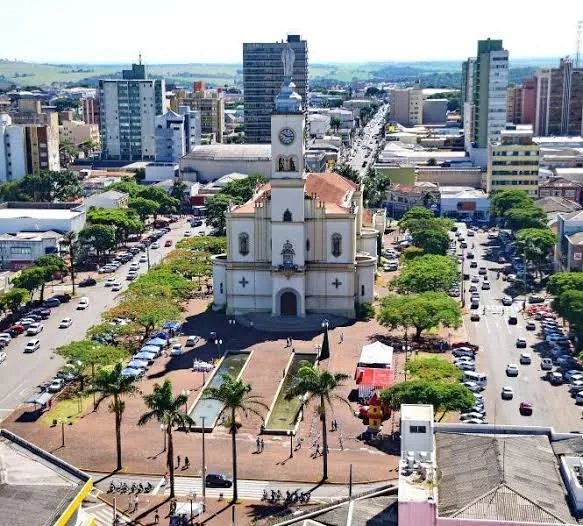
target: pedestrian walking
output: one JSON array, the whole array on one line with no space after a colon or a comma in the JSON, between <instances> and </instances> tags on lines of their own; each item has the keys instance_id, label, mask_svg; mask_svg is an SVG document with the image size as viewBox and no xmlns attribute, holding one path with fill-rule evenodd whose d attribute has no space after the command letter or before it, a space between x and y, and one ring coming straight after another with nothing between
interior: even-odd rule
<instances>
[{"instance_id":1,"label":"pedestrian walking","mask_svg":"<svg viewBox=\"0 0 583 526\"><path fill-rule=\"evenodd\" d=\"M190 462L188 456L185 456L184 463L184 469L188 469L190 466Z\"/></svg>"},{"instance_id":2,"label":"pedestrian walking","mask_svg":"<svg viewBox=\"0 0 583 526\"><path fill-rule=\"evenodd\" d=\"M261 439L260 442L260 449L261 453L263 452L265 447L265 443L263 439Z\"/></svg>"},{"instance_id":3,"label":"pedestrian walking","mask_svg":"<svg viewBox=\"0 0 583 526\"><path fill-rule=\"evenodd\" d=\"M344 340L344 336L343 332L341 332L339 340L339 343L342 344Z\"/></svg>"},{"instance_id":4,"label":"pedestrian walking","mask_svg":"<svg viewBox=\"0 0 583 526\"><path fill-rule=\"evenodd\" d=\"M316 445L314 456L318 456L320 453L320 446L318 442Z\"/></svg>"},{"instance_id":5,"label":"pedestrian walking","mask_svg":"<svg viewBox=\"0 0 583 526\"><path fill-rule=\"evenodd\" d=\"M134 504L134 511L136 512L138 511L139 501L139 496L137 495L135 495Z\"/></svg>"},{"instance_id":6,"label":"pedestrian walking","mask_svg":"<svg viewBox=\"0 0 583 526\"><path fill-rule=\"evenodd\" d=\"M169 479L169 474L167 471L164 476L164 484L165 486L168 485Z\"/></svg>"},{"instance_id":7,"label":"pedestrian walking","mask_svg":"<svg viewBox=\"0 0 583 526\"><path fill-rule=\"evenodd\" d=\"M180 465L181 459L180 455L177 455L177 466L179 469Z\"/></svg>"},{"instance_id":8,"label":"pedestrian walking","mask_svg":"<svg viewBox=\"0 0 583 526\"><path fill-rule=\"evenodd\" d=\"M130 513L133 513L134 509L134 495L132 494L130 494L128 504L128 508Z\"/></svg>"},{"instance_id":9,"label":"pedestrian walking","mask_svg":"<svg viewBox=\"0 0 583 526\"><path fill-rule=\"evenodd\" d=\"M256 439L256 453L258 453L260 452L261 444L261 440L259 436Z\"/></svg>"},{"instance_id":10,"label":"pedestrian walking","mask_svg":"<svg viewBox=\"0 0 583 526\"><path fill-rule=\"evenodd\" d=\"M302 437L298 436L296 442L296 447L295 449L297 450L301 449L302 445L303 439Z\"/></svg>"},{"instance_id":11,"label":"pedestrian walking","mask_svg":"<svg viewBox=\"0 0 583 526\"><path fill-rule=\"evenodd\" d=\"M157 509L156 509L154 517L154 523L157 524L159 523L159 513Z\"/></svg>"}]
</instances>

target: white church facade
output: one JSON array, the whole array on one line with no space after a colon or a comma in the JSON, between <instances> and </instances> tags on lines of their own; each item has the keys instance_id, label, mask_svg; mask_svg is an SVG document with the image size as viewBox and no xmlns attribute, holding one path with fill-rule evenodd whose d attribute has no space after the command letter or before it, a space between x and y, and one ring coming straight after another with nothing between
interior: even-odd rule
<instances>
[{"instance_id":1,"label":"white church facade","mask_svg":"<svg viewBox=\"0 0 583 526\"><path fill-rule=\"evenodd\" d=\"M251 200L244 204L231 207L226 216L227 253L213 257L214 309L225 309L230 316L254 312L270 313L275 316L304 316L308 313L325 313L354 318L356 304L373 302L377 254L377 230L363 226L363 199L361 187L335 173L304 173L305 114L301 111L301 97L295 92L290 73L294 52L289 48L282 53L285 78L272 115L272 168L270 181L257 188Z\"/></svg>"}]
</instances>

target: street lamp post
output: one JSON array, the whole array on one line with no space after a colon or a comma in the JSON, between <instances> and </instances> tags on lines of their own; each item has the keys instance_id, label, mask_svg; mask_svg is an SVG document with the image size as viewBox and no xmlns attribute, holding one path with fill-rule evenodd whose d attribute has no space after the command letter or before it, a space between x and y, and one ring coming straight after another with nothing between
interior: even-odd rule
<instances>
[{"instance_id":1,"label":"street lamp post","mask_svg":"<svg viewBox=\"0 0 583 526\"><path fill-rule=\"evenodd\" d=\"M182 395L186 397L185 406L185 412L188 412L188 398L190 394L190 390L184 389L182 391Z\"/></svg>"},{"instance_id":2,"label":"street lamp post","mask_svg":"<svg viewBox=\"0 0 583 526\"><path fill-rule=\"evenodd\" d=\"M146 248L147 262L147 267L149 271L151 266L150 257L150 251L149 244L146 244Z\"/></svg>"},{"instance_id":3,"label":"street lamp post","mask_svg":"<svg viewBox=\"0 0 583 526\"><path fill-rule=\"evenodd\" d=\"M61 424L61 447L65 447L65 420L63 419L59 419L59 423Z\"/></svg>"},{"instance_id":4,"label":"street lamp post","mask_svg":"<svg viewBox=\"0 0 583 526\"><path fill-rule=\"evenodd\" d=\"M165 452L167 449L166 429L166 427L164 424L160 424L160 428L162 433L163 433L164 442L163 443L163 451Z\"/></svg>"},{"instance_id":5,"label":"street lamp post","mask_svg":"<svg viewBox=\"0 0 583 526\"><path fill-rule=\"evenodd\" d=\"M287 434L289 435L290 439L290 458L292 458L294 457L293 450L293 442L294 432L291 430L287 430Z\"/></svg>"},{"instance_id":6,"label":"street lamp post","mask_svg":"<svg viewBox=\"0 0 583 526\"><path fill-rule=\"evenodd\" d=\"M202 486L203 508L204 513L206 506L206 465L205 442L205 417L203 416L201 417L202 421Z\"/></svg>"}]
</instances>

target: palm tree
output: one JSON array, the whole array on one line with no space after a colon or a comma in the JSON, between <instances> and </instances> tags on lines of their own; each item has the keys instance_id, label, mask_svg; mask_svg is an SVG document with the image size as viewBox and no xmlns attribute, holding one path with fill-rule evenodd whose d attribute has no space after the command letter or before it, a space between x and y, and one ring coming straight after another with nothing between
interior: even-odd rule
<instances>
[{"instance_id":1,"label":"palm tree","mask_svg":"<svg viewBox=\"0 0 583 526\"><path fill-rule=\"evenodd\" d=\"M167 437L167 464L170 476L170 498L175 498L174 475L173 437L172 432L174 428L184 428L188 429L194 422L190 416L181 409L187 404L188 398L184 393L174 397L172 393L172 384L170 380L165 380L163 384L154 384L153 393L143 396L145 405L151 410L141 416L138 422L138 426L143 426L153 419L155 419L164 426Z\"/></svg>"},{"instance_id":2,"label":"palm tree","mask_svg":"<svg viewBox=\"0 0 583 526\"><path fill-rule=\"evenodd\" d=\"M337 132L338 132L339 129L341 125L341 122L339 118L337 117L332 117L330 120L330 127Z\"/></svg>"},{"instance_id":3,"label":"palm tree","mask_svg":"<svg viewBox=\"0 0 583 526\"><path fill-rule=\"evenodd\" d=\"M348 379L349 375L342 373L332 373L326 370L319 370L316 365L305 362L299 369L290 386L286 393L286 399L306 396L305 405L309 404L313 400L319 401L318 412L322 426L323 464L323 480L328 479L328 449L326 413L326 406L332 407L332 400L338 400L344 402L350 407L349 401L334 392L337 388L341 386L343 381Z\"/></svg>"},{"instance_id":4,"label":"palm tree","mask_svg":"<svg viewBox=\"0 0 583 526\"><path fill-rule=\"evenodd\" d=\"M112 369L101 369L94 378L89 392L97 393L101 393L101 396L97 402L96 407L106 398L113 397L108 407L110 412L115 414L116 449L117 457L117 471L122 469L121 425L122 421L122 416L125 409L125 403L121 397L131 396L137 393L138 389L135 383L135 378L123 376L121 373L123 367L121 363L117 363Z\"/></svg>"},{"instance_id":5,"label":"palm tree","mask_svg":"<svg viewBox=\"0 0 583 526\"><path fill-rule=\"evenodd\" d=\"M78 238L77 233L73 231L69 231L64 234L62 239L60 243L62 247L68 249L69 259L70 261L69 266L69 270L71 278L72 284L72 294L75 295L75 273L74 264L76 255L79 248L79 242Z\"/></svg>"},{"instance_id":6,"label":"palm tree","mask_svg":"<svg viewBox=\"0 0 583 526\"><path fill-rule=\"evenodd\" d=\"M250 394L251 390L251 385L235 379L229 375L223 375L221 384L219 388L210 387L206 389L203 394L204 398L217 400L223 404L223 408L219 416L226 414L228 415L225 424L232 436L233 494L233 502L238 501L237 468L237 459L236 436L238 429L241 425L237 418L242 414L247 418L251 412L263 418L257 408L260 407L265 409L269 409L264 403L260 401L261 397Z\"/></svg>"}]
</instances>

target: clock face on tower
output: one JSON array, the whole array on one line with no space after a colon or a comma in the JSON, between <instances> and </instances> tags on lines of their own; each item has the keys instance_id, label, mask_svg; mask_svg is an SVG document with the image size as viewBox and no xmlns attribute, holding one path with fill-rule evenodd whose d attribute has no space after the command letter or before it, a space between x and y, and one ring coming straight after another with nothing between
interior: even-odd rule
<instances>
[{"instance_id":1,"label":"clock face on tower","mask_svg":"<svg viewBox=\"0 0 583 526\"><path fill-rule=\"evenodd\" d=\"M279 132L279 139L281 143L285 145L289 145L294 141L295 137L295 133L293 129L286 127Z\"/></svg>"}]
</instances>

